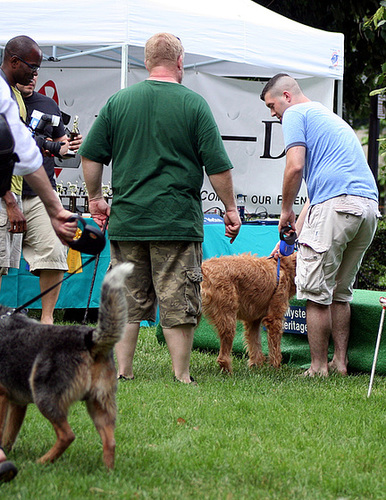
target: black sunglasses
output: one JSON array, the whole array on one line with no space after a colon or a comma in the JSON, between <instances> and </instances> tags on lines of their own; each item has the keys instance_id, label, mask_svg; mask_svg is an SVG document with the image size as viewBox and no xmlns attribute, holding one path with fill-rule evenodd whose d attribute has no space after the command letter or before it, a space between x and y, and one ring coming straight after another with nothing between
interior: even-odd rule
<instances>
[{"instance_id":1,"label":"black sunglasses","mask_svg":"<svg viewBox=\"0 0 386 500\"><path fill-rule=\"evenodd\" d=\"M41 66L33 65L27 62L20 57L16 55L12 56L15 57L25 64L34 72L38 72Z\"/></svg>"}]
</instances>

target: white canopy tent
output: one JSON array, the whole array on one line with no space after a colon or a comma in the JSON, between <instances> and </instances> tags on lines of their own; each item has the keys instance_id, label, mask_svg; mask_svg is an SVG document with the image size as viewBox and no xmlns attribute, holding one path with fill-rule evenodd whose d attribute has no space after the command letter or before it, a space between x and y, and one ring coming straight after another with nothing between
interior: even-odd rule
<instances>
[{"instance_id":1,"label":"white canopy tent","mask_svg":"<svg viewBox=\"0 0 386 500\"><path fill-rule=\"evenodd\" d=\"M315 76L343 80L343 35L314 29L283 17L249 0L67 0L61 3L50 0L0 0L0 44L5 44L9 38L22 34L28 34L42 46L51 48L46 57L56 61L73 59L88 54L88 65L100 64L122 65L124 81L126 59L133 64L143 63L143 45L152 34L162 31L172 32L181 39L186 51L185 65L203 68L206 73L227 76L269 77L278 72L286 71L297 77L306 76ZM77 64L86 64L84 57ZM121 48L122 57L115 52Z\"/></svg>"},{"instance_id":2,"label":"white canopy tent","mask_svg":"<svg viewBox=\"0 0 386 500\"><path fill-rule=\"evenodd\" d=\"M337 112L342 106L344 38L342 34L317 30L285 18L249 0L67 0L61 3L50 0L0 0L0 49L12 37L25 34L37 41L45 54L38 85L54 85L62 111L70 115L79 114L82 134L86 134L100 108L111 94L146 77L143 62L143 51L146 40L155 33L163 31L171 32L180 38L185 49L185 85L204 95L212 108L234 167L235 191L246 194L247 206L250 211L256 209L263 200L268 212L278 213L280 209L279 197L283 167L281 134L268 122L269 112L258 98L263 84L258 82L248 82L222 77L256 77L266 79L279 72L285 72L300 80L308 96L332 107L335 82L338 82ZM60 180L74 179L75 172L62 172ZM273 146L268 148L268 132ZM82 182L82 177L78 170L77 182ZM209 207L203 196L204 209ZM210 198L209 185L204 186Z\"/></svg>"}]
</instances>

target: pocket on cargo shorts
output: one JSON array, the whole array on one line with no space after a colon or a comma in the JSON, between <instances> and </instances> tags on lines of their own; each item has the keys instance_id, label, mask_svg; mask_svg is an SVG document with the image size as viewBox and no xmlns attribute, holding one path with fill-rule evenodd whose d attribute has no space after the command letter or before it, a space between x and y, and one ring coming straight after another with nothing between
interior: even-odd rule
<instances>
[{"instance_id":1,"label":"pocket on cargo shorts","mask_svg":"<svg viewBox=\"0 0 386 500\"><path fill-rule=\"evenodd\" d=\"M192 268L187 268L186 271L185 294L185 312L191 315L195 316L201 313L201 296L200 285L203 279L202 273L200 267L194 267Z\"/></svg>"},{"instance_id":2,"label":"pocket on cargo shorts","mask_svg":"<svg viewBox=\"0 0 386 500\"><path fill-rule=\"evenodd\" d=\"M317 248L313 248L305 243L299 244L299 252L297 262L296 284L299 291L306 291L315 294L320 294L325 289L324 276L324 265L326 257L326 248L322 246Z\"/></svg>"},{"instance_id":3,"label":"pocket on cargo shorts","mask_svg":"<svg viewBox=\"0 0 386 500\"><path fill-rule=\"evenodd\" d=\"M337 200L334 206L336 212L348 215L352 215L358 217L362 216L364 211L364 203L367 203L361 197L353 196L340 196Z\"/></svg>"}]
</instances>

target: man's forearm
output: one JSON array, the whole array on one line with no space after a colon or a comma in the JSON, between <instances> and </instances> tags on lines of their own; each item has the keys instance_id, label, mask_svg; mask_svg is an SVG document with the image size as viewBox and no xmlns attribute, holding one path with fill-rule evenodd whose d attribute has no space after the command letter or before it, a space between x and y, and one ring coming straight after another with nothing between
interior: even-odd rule
<instances>
[{"instance_id":1,"label":"man's forearm","mask_svg":"<svg viewBox=\"0 0 386 500\"><path fill-rule=\"evenodd\" d=\"M103 164L88 159L82 156L82 166L84 178L87 187L88 195L90 200L94 199L98 199L103 197L102 188L102 182Z\"/></svg>"},{"instance_id":2,"label":"man's forearm","mask_svg":"<svg viewBox=\"0 0 386 500\"><path fill-rule=\"evenodd\" d=\"M291 148L287 151L286 164L283 180L282 197L282 211L287 212L292 210L293 204L301 186L305 161L305 148L301 146Z\"/></svg>"},{"instance_id":3,"label":"man's forearm","mask_svg":"<svg viewBox=\"0 0 386 500\"><path fill-rule=\"evenodd\" d=\"M231 172L232 171L228 170L217 174L210 175L209 178L210 182L216 193L224 205L226 210L232 210L236 209L236 203Z\"/></svg>"},{"instance_id":4,"label":"man's forearm","mask_svg":"<svg viewBox=\"0 0 386 500\"><path fill-rule=\"evenodd\" d=\"M302 174L289 175L284 177L283 181L282 196L282 211L290 211L292 208L295 200L300 188L302 180Z\"/></svg>"},{"instance_id":5,"label":"man's forearm","mask_svg":"<svg viewBox=\"0 0 386 500\"><path fill-rule=\"evenodd\" d=\"M15 196L11 191L7 191L2 198L7 207L11 207L11 208L17 205L17 202Z\"/></svg>"},{"instance_id":6,"label":"man's forearm","mask_svg":"<svg viewBox=\"0 0 386 500\"><path fill-rule=\"evenodd\" d=\"M237 209L233 186L231 171L228 170L221 173L209 176L210 181L217 195L218 195L225 207L224 223L225 225L225 235L231 239L231 244L238 235L241 225L241 221Z\"/></svg>"}]
</instances>

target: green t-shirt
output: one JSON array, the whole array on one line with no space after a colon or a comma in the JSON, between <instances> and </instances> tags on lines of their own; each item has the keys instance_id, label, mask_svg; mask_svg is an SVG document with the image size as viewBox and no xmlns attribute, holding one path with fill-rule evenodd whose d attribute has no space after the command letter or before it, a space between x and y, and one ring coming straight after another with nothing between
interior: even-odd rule
<instances>
[{"instance_id":1,"label":"green t-shirt","mask_svg":"<svg viewBox=\"0 0 386 500\"><path fill-rule=\"evenodd\" d=\"M102 109L80 149L79 153L90 160L106 164L112 163L112 182L113 196L109 226L109 237L113 240L176 240L203 241L203 216L200 195L203 179L203 166L208 176L233 168L225 150L219 131L207 102L198 94L177 83L147 80L120 91L111 97Z\"/></svg>"}]
</instances>

